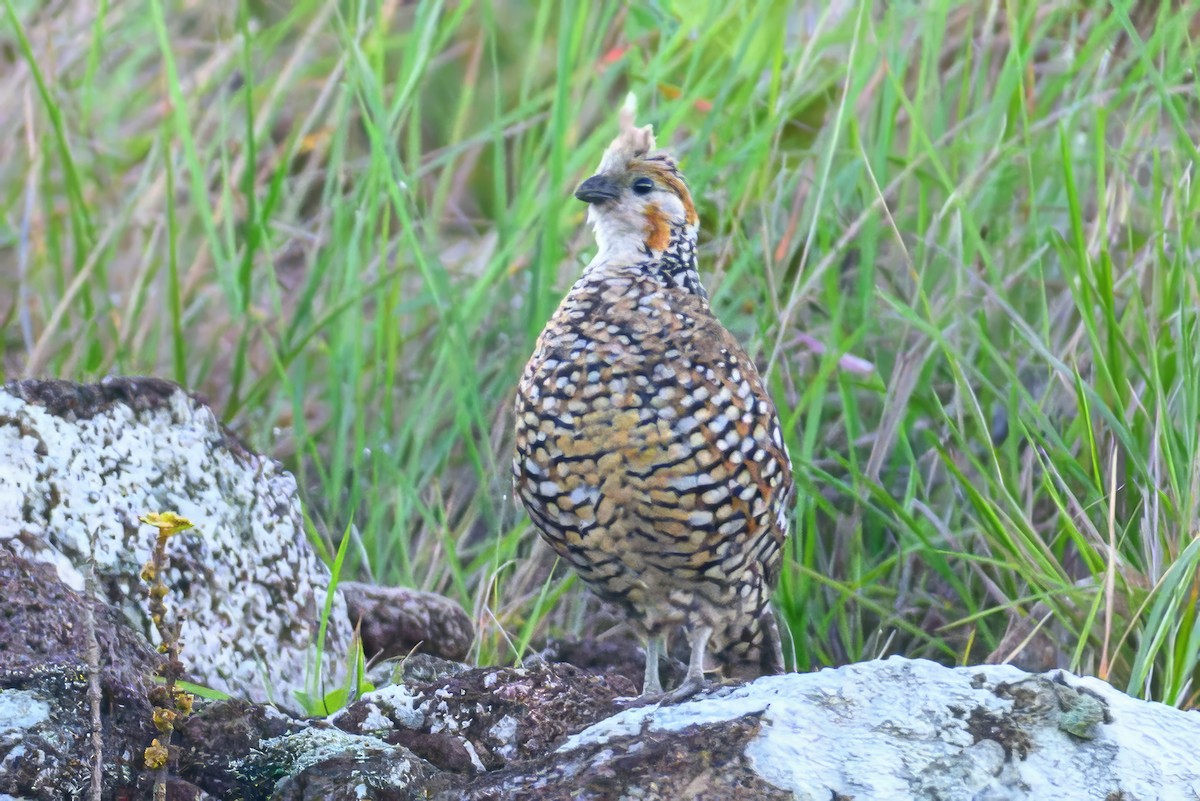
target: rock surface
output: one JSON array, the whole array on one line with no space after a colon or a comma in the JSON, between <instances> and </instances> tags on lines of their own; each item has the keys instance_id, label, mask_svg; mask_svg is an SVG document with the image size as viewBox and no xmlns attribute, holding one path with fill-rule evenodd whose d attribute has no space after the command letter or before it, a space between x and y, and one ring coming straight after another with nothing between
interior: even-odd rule
<instances>
[{"instance_id":1,"label":"rock surface","mask_svg":"<svg viewBox=\"0 0 1200 801\"><path fill-rule=\"evenodd\" d=\"M182 619L186 660L196 682L244 698L295 706L293 691L303 689L330 576L304 537L294 479L272 460L247 451L215 418L210 410L172 383L156 379L123 378L86 386L62 381L15 381L0 389L0 544L22 558L52 564L65 584L81 591L84 567L93 551L99 592L154 642L139 572L150 556L154 533L136 519L148 511L174 511L190 519L197 527L171 539L168 606ZM333 671L344 665L348 630L344 604L339 595L335 599L325 646L325 666Z\"/></svg>"},{"instance_id":2,"label":"rock surface","mask_svg":"<svg viewBox=\"0 0 1200 801\"><path fill-rule=\"evenodd\" d=\"M260 750L263 743L304 731L311 724L291 718L268 705L257 705L235 700L199 702L193 714L179 722L174 743L179 748L179 758L175 767L181 777L203 788L215 799L239 799L268 798L283 771L282 764L272 780L238 771L234 768L235 761L244 759Z\"/></svg>"},{"instance_id":3,"label":"rock surface","mask_svg":"<svg viewBox=\"0 0 1200 801\"><path fill-rule=\"evenodd\" d=\"M129 628L114 609L98 602L91 603L59 581L52 567L25 561L0 548L0 709L0 796L58 801L67 787L88 787L95 750L90 738L92 719L89 698L89 627L95 632L104 727L100 760L111 790L126 789L136 797L149 790L139 756L154 736L148 695L154 671L161 658L142 637Z\"/></svg>"},{"instance_id":4,"label":"rock surface","mask_svg":"<svg viewBox=\"0 0 1200 801\"><path fill-rule=\"evenodd\" d=\"M295 734L263 741L252 754L239 763L239 771L246 779L244 801L254 801L259 798L274 801L362 801L367 798L382 801L414 801L427 797L420 788L432 771L427 763L402 746L392 745L371 736L350 736L336 729L310 728Z\"/></svg>"},{"instance_id":5,"label":"rock surface","mask_svg":"<svg viewBox=\"0 0 1200 801\"><path fill-rule=\"evenodd\" d=\"M1191 798L1200 787L1200 764L1191 747L1200 737L1200 714L1134 700L1098 680L1056 672L1034 675L1005 665L950 669L927 661L895 658L812 673L767 677L742 687L726 687L677 706L636 708L613 714L615 685L567 665L539 665L523 670L474 670L421 687L397 686L377 690L331 719L336 726L363 738L362 762L371 762L382 743L398 746L406 772L401 786L358 785L365 799L408 798L507 800L720 799L899 801L910 799L1062 800L1142 801ZM354 745L341 740L329 760L328 775L344 769ZM325 775L321 759L304 759L306 775ZM304 739L289 743L289 765ZM429 766L422 771L411 768L415 756Z\"/></svg>"},{"instance_id":6,"label":"rock surface","mask_svg":"<svg viewBox=\"0 0 1200 801\"><path fill-rule=\"evenodd\" d=\"M1200 787L1200 762L1193 747L1200 735L1200 714L1132 699L1102 681L1057 672L1033 675L1012 667L990 666L950 669L928 661L894 658L812 673L761 678L752 684L673 707L629 710L588 728L560 746L546 779L570 780L584 786L605 768L578 757L623 747L689 738L701 727L709 727L710 743L733 742L758 778L794 799L966 799L1145 800L1195 797ZM679 797L652 792L643 780L644 798ZM757 719L758 730L747 739L744 727ZM574 798L604 798L603 793L587 791Z\"/></svg>"},{"instance_id":7,"label":"rock surface","mask_svg":"<svg viewBox=\"0 0 1200 801\"><path fill-rule=\"evenodd\" d=\"M428 682L388 686L368 694L331 718L331 723L348 732L381 737L390 742L401 742L443 770L472 774L492 770L543 755L569 735L614 712L616 698L633 694L634 686L621 676L596 676L570 665L541 663L527 668L478 668Z\"/></svg>"},{"instance_id":8,"label":"rock surface","mask_svg":"<svg viewBox=\"0 0 1200 801\"><path fill-rule=\"evenodd\" d=\"M471 619L459 603L438 594L401 587L386 587L344 580L338 585L345 598L351 622L361 625L360 632L366 659L401 657L417 651L452 660L466 659L475 635Z\"/></svg>"},{"instance_id":9,"label":"rock surface","mask_svg":"<svg viewBox=\"0 0 1200 801\"><path fill-rule=\"evenodd\" d=\"M599 675L614 673L626 677L640 692L644 678L645 654L635 638L627 637L594 638L587 637L580 639L551 639L537 656L547 662L564 662ZM660 662L659 673L663 687L677 686L685 678L687 664L667 653Z\"/></svg>"}]
</instances>

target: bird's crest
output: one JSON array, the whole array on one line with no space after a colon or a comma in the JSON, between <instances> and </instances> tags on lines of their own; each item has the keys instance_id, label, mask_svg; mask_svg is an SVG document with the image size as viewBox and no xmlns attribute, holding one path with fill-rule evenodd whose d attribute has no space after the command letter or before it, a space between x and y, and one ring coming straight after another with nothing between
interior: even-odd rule
<instances>
[{"instance_id":1,"label":"bird's crest","mask_svg":"<svg viewBox=\"0 0 1200 801\"><path fill-rule=\"evenodd\" d=\"M619 133L606 150L597 173L603 173L627 169L632 162L641 161L653 156L655 160L667 161L674 168L674 159L665 153L655 152L656 144L652 125L648 124L640 127L635 125L636 109L636 96L631 92L622 106L619 115Z\"/></svg>"}]
</instances>

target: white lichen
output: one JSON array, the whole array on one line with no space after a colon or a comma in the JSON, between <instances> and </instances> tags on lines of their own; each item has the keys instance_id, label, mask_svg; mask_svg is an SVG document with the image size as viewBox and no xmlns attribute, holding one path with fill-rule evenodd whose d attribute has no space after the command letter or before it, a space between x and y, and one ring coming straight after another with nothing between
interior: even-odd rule
<instances>
[{"instance_id":1,"label":"white lichen","mask_svg":"<svg viewBox=\"0 0 1200 801\"><path fill-rule=\"evenodd\" d=\"M0 744L19 743L27 737L29 730L48 720L51 713L51 705L32 691L17 689L0 689Z\"/></svg>"},{"instance_id":2,"label":"white lichen","mask_svg":"<svg viewBox=\"0 0 1200 801\"><path fill-rule=\"evenodd\" d=\"M985 666L951 669L927 661L893 658L812 673L767 677L737 689L724 690L674 706L633 709L611 717L568 739L557 751L567 760L576 750L622 738L659 737L699 724L717 724L755 715L762 727L745 746L745 756L763 779L802 798L828 798L833 793L858 798L912 798L1079 799L1102 798L1118 788L1130 798L1186 798L1200 789L1200 763L1193 750L1200 737L1200 714L1133 699L1098 679L1065 676L1066 692L1091 692L1107 706L1108 722L1095 722L1083 737L1068 732L1054 702L1030 710L1015 701L1002 685L1021 683L1021 688L1044 692L1058 682L1008 666ZM972 715L1010 727L1015 742L1003 743L991 732L971 728Z\"/></svg>"},{"instance_id":3,"label":"white lichen","mask_svg":"<svg viewBox=\"0 0 1200 801\"><path fill-rule=\"evenodd\" d=\"M136 578L151 551L155 534L136 519L145 512L172 511L192 520L197 528L173 539L169 548L171 566L163 577L172 591L165 601L183 625L184 658L194 681L242 698L294 707L293 690L303 690L330 575L304 537L294 478L271 459L233 447L210 411L180 391L139 411L121 403L106 405L85 419L69 420L0 388L0 514L0 542L24 558L52 565L62 580L77 591L83 589L83 568L93 550L100 585L111 589L106 600L118 606L154 642L158 637L146 614L145 588ZM336 597L323 653L325 678L335 683L345 662L346 629L344 603Z\"/></svg>"},{"instance_id":4,"label":"white lichen","mask_svg":"<svg viewBox=\"0 0 1200 801\"><path fill-rule=\"evenodd\" d=\"M392 728L391 721L394 720L399 726L415 729L423 727L425 722L425 715L412 692L405 684L394 684L385 686L364 695L362 700L371 704L368 717L363 724L363 731ZM373 725L377 715L388 723L385 728Z\"/></svg>"},{"instance_id":5,"label":"white lichen","mask_svg":"<svg viewBox=\"0 0 1200 801\"><path fill-rule=\"evenodd\" d=\"M505 715L488 729L488 735L499 744L494 750L500 756L507 761L513 761L517 756L518 752L516 740L516 735L519 721L511 715Z\"/></svg>"},{"instance_id":6,"label":"white lichen","mask_svg":"<svg viewBox=\"0 0 1200 801\"><path fill-rule=\"evenodd\" d=\"M468 754L472 764L478 772L483 773L486 769L473 744L465 738L461 738L460 740Z\"/></svg>"}]
</instances>

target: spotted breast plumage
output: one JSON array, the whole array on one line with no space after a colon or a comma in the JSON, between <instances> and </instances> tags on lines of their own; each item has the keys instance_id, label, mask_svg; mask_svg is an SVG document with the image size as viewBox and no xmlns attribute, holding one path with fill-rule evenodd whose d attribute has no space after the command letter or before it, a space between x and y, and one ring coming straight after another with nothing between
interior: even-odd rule
<instances>
[{"instance_id":1,"label":"spotted breast plumage","mask_svg":"<svg viewBox=\"0 0 1200 801\"><path fill-rule=\"evenodd\" d=\"M596 173L577 188L576 197L586 202L600 249L546 325L520 381L516 406L515 490L542 536L600 596L623 607L646 643L645 697L662 694L657 665L668 635L682 627L691 646L688 674L669 699L681 700L703 688L706 668L742 678L783 671L782 650L769 596L778 579L795 488L776 410L751 359L713 314L696 270L697 214L675 160L656 149L650 126L636 128L626 111L621 132L607 150Z\"/></svg>"}]
</instances>

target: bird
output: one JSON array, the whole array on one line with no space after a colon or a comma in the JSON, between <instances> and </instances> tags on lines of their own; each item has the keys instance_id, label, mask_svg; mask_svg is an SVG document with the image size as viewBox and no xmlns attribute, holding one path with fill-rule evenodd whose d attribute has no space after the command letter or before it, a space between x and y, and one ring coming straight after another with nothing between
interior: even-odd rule
<instances>
[{"instance_id":1,"label":"bird","mask_svg":"<svg viewBox=\"0 0 1200 801\"><path fill-rule=\"evenodd\" d=\"M714 314L697 270L698 215L675 157L656 148L652 125L635 127L631 102L620 112L620 132L606 150L595 173L578 185L574 196L585 203L599 249L548 321L520 378L515 405L514 490L541 536L598 596L620 607L645 644L646 663L641 698L667 703L683 701L709 686L707 671L742 680L784 671L782 645L770 598L778 582L796 489L778 413L753 360ZM658 670L670 637L682 629L690 646L686 676L672 692L664 693Z\"/></svg>"}]
</instances>

